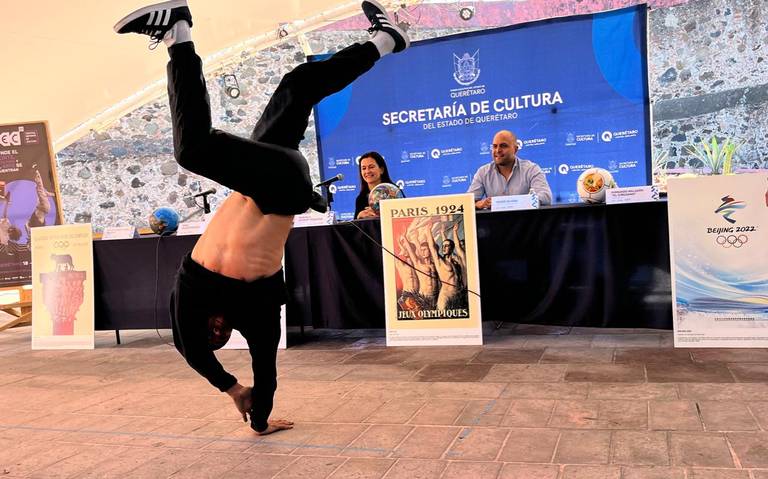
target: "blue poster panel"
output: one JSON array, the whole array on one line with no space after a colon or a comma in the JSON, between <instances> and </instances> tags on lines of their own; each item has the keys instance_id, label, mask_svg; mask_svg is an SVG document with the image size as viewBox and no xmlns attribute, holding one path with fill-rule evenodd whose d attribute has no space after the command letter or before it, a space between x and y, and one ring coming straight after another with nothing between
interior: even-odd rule
<instances>
[{"instance_id":1,"label":"blue poster panel","mask_svg":"<svg viewBox=\"0 0 768 479\"><path fill-rule=\"evenodd\" d=\"M373 150L385 156L392 178L408 197L465 193L477 168L491 160L491 144L494 133L505 128L517 134L521 148L517 156L540 164L552 189L554 203L577 202L576 179L588 167L603 167L612 173L619 186L649 185L650 144L646 41L646 5L604 13L556 19L417 42L404 52L386 56L350 86L316 105L315 113L322 177L344 173L345 179L337 184L334 207L342 219L351 219L361 182L357 163L360 154Z\"/></svg>"}]
</instances>

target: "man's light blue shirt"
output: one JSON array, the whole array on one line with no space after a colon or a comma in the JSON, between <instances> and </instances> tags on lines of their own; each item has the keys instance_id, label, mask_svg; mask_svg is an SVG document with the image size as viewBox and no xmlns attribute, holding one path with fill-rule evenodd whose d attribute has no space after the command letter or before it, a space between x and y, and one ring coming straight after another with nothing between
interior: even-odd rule
<instances>
[{"instance_id":1,"label":"man's light blue shirt","mask_svg":"<svg viewBox=\"0 0 768 479\"><path fill-rule=\"evenodd\" d=\"M542 169L536 163L523 159L517 158L513 167L509 179L505 178L498 170L493 161L480 167L474 176L468 192L473 193L476 201L486 197L527 194L532 189L538 196L541 205L550 205L552 200L552 193Z\"/></svg>"}]
</instances>

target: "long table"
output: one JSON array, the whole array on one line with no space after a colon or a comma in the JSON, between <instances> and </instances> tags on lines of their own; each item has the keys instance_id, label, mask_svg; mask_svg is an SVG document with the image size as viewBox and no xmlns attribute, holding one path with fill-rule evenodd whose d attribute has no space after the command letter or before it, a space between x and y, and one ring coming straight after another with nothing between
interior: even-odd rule
<instances>
[{"instance_id":1,"label":"long table","mask_svg":"<svg viewBox=\"0 0 768 479\"><path fill-rule=\"evenodd\" d=\"M173 285L176 271L184 255L191 251L198 236L145 237L136 239L95 241L93 245L94 258L95 326L97 330L105 330L170 328L169 295Z\"/></svg>"},{"instance_id":2,"label":"long table","mask_svg":"<svg viewBox=\"0 0 768 479\"><path fill-rule=\"evenodd\" d=\"M533 210L477 214L480 287L483 320L489 321L608 327L640 327L672 329L670 269L666 202L619 205L566 205ZM381 239L380 222L375 219L325 226L295 228L286 243L285 270L289 298L286 312L288 325L311 325L318 328L384 328L382 251L376 243ZM196 236L94 242L97 329L169 328L168 297L180 259L193 248Z\"/></svg>"},{"instance_id":3,"label":"long table","mask_svg":"<svg viewBox=\"0 0 768 479\"><path fill-rule=\"evenodd\" d=\"M666 202L618 205L569 205L522 211L477 213L480 286L483 321L607 327L642 327L672 329L670 269ZM380 221L373 219L347 224L296 229L291 233L286 248L286 270L291 300L287 310L289 323L331 328L384 328L383 268L381 248L367 237L381 241Z\"/></svg>"}]
</instances>

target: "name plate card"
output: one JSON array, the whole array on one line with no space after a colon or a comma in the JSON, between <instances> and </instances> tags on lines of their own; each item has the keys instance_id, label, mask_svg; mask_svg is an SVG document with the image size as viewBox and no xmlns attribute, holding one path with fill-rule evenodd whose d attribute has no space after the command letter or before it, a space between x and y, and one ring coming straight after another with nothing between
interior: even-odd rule
<instances>
[{"instance_id":1,"label":"name plate card","mask_svg":"<svg viewBox=\"0 0 768 479\"><path fill-rule=\"evenodd\" d=\"M134 238L135 230L134 226L109 226L104 228L101 240L111 240L130 239Z\"/></svg>"},{"instance_id":2,"label":"name plate card","mask_svg":"<svg viewBox=\"0 0 768 479\"><path fill-rule=\"evenodd\" d=\"M194 235L202 235L207 225L207 221L188 221L180 223L177 230L176 234L177 236Z\"/></svg>"},{"instance_id":3,"label":"name plate card","mask_svg":"<svg viewBox=\"0 0 768 479\"><path fill-rule=\"evenodd\" d=\"M505 211L516 210L539 209L539 203L538 196L534 193L529 194L502 196L491 197L491 211Z\"/></svg>"},{"instance_id":4,"label":"name plate card","mask_svg":"<svg viewBox=\"0 0 768 479\"><path fill-rule=\"evenodd\" d=\"M299 227L318 226L335 224L336 221L335 212L330 210L325 213L319 213L313 211L294 216L293 227L295 228Z\"/></svg>"},{"instance_id":5,"label":"name plate card","mask_svg":"<svg viewBox=\"0 0 768 479\"><path fill-rule=\"evenodd\" d=\"M626 203L649 202L659 200L659 193L658 186L654 185L649 186L621 187L606 189L606 204L621 204Z\"/></svg>"}]
</instances>

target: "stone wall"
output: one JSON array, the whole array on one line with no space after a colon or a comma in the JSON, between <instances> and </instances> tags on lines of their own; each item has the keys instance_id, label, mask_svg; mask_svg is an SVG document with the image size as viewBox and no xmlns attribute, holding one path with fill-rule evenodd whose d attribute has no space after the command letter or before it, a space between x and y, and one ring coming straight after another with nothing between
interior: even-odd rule
<instances>
[{"instance_id":1,"label":"stone wall","mask_svg":"<svg viewBox=\"0 0 768 479\"><path fill-rule=\"evenodd\" d=\"M657 151L669 151L670 166L697 166L697 161L687 151L686 145L699 142L712 136L737 138L747 142L737 155L738 168L768 168L768 49L768 4L763 0L698 0L672 8L651 11L649 56L650 86L653 104L654 146Z\"/></svg>"},{"instance_id":2,"label":"stone wall","mask_svg":"<svg viewBox=\"0 0 768 479\"><path fill-rule=\"evenodd\" d=\"M768 167L768 69L765 59L768 40L768 9L763 0L696 0L650 11L649 50L649 76L655 133L653 143L655 151L669 151L670 166L697 166L684 146L712 135L736 137L747 142L737 156L737 166L743 168ZM58 153L59 174L66 222L91 222L97 232L107 225L147 226L147 215L158 206L172 206L184 217L199 210L190 198L192 194L213 186L218 190L212 201L214 208L230 191L177 167L173 159L170 121L167 100L160 99L132 111L104 132L94 132ZM247 137L282 75L306 59L298 42L292 39L242 59L236 66L209 75L207 79L215 127ZM307 35L313 52L333 52L363 38L360 31L323 30ZM484 25L464 25L457 22L440 28L421 28L417 24L411 32L414 39L432 38L480 28ZM319 179L314 126L311 122L300 148L309 161L314 179ZM242 91L240 98L232 99L224 91L222 77L223 73L235 73ZM513 8L515 1L506 6L497 3L494 8Z\"/></svg>"}]
</instances>

